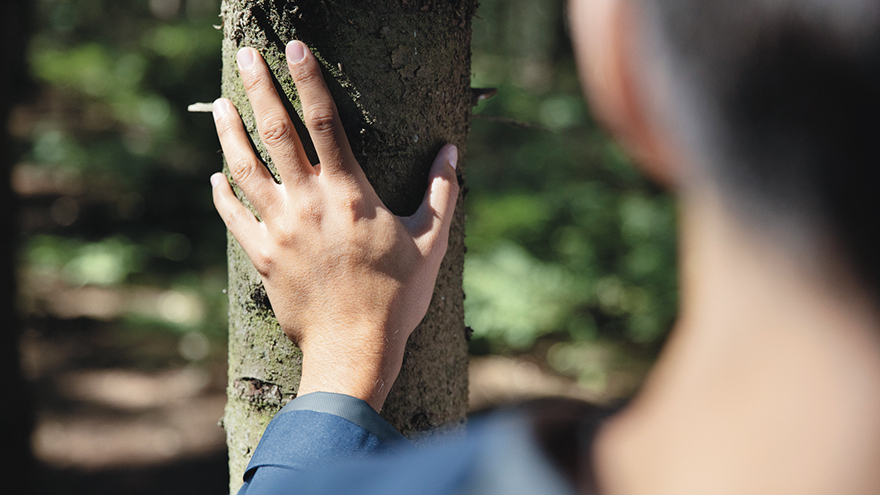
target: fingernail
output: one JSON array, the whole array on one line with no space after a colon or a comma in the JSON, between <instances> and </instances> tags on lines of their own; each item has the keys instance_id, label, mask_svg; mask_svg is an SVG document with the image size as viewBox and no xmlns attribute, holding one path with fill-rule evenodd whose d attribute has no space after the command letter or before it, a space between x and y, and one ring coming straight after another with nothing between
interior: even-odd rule
<instances>
[{"instance_id":1,"label":"fingernail","mask_svg":"<svg viewBox=\"0 0 880 495\"><path fill-rule=\"evenodd\" d=\"M247 70L251 68L254 64L255 56L253 49L247 48L243 48L238 51L236 56L236 60L240 70Z\"/></svg>"},{"instance_id":2,"label":"fingernail","mask_svg":"<svg viewBox=\"0 0 880 495\"><path fill-rule=\"evenodd\" d=\"M456 146L451 145L448 150L447 160L450 165L455 170L457 166L458 156L458 151Z\"/></svg>"},{"instance_id":3,"label":"fingernail","mask_svg":"<svg viewBox=\"0 0 880 495\"><path fill-rule=\"evenodd\" d=\"M229 105L227 100L220 98L215 100L212 107L212 112L215 120L219 120L222 117L227 113L229 109Z\"/></svg>"},{"instance_id":4,"label":"fingernail","mask_svg":"<svg viewBox=\"0 0 880 495\"><path fill-rule=\"evenodd\" d=\"M298 63L302 61L305 57L305 47L303 43L295 40L287 44L286 49L286 56L289 62L294 63Z\"/></svg>"},{"instance_id":5,"label":"fingernail","mask_svg":"<svg viewBox=\"0 0 880 495\"><path fill-rule=\"evenodd\" d=\"M210 181L212 188L214 188L220 183L222 175L221 173L215 173L210 177Z\"/></svg>"}]
</instances>

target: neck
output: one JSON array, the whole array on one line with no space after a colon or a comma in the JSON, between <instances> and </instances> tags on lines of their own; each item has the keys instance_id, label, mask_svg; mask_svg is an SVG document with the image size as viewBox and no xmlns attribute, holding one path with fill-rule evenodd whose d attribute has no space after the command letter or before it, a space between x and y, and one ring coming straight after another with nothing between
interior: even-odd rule
<instances>
[{"instance_id":1,"label":"neck","mask_svg":"<svg viewBox=\"0 0 880 495\"><path fill-rule=\"evenodd\" d=\"M828 493L875 493L880 483L880 377L880 321L872 298L814 254L782 249L780 244L735 222L715 198L684 197L681 212L681 312L679 321L651 376L631 406L602 432L595 447L602 493L706 493L797 494Z\"/></svg>"}]
</instances>

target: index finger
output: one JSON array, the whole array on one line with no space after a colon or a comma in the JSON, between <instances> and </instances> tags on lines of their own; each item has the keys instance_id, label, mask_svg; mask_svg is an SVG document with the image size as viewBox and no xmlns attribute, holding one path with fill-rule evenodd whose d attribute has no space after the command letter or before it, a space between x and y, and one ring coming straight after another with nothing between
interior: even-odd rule
<instances>
[{"instance_id":1,"label":"index finger","mask_svg":"<svg viewBox=\"0 0 880 495\"><path fill-rule=\"evenodd\" d=\"M356 163L340 119L338 111L322 75L320 65L317 60L304 44L298 41L291 41L286 48L288 65L302 103L304 120L308 129L320 161L322 171L339 172L346 171L350 173L355 171L345 169L347 164Z\"/></svg>"},{"instance_id":2,"label":"index finger","mask_svg":"<svg viewBox=\"0 0 880 495\"><path fill-rule=\"evenodd\" d=\"M236 57L244 87L254 113L260 138L276 165L283 182L289 182L291 179L314 173L290 118L272 82L272 75L260 54L252 48L246 47L239 50Z\"/></svg>"}]
</instances>

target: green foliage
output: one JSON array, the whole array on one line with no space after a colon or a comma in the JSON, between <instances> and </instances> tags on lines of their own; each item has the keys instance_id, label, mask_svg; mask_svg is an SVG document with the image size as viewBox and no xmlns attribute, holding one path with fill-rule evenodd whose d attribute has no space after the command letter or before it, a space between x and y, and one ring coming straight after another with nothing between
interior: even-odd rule
<instances>
[{"instance_id":1,"label":"green foliage","mask_svg":"<svg viewBox=\"0 0 880 495\"><path fill-rule=\"evenodd\" d=\"M212 100L219 95L220 33L211 25L218 22L219 0L39 0L36 6L37 24L29 55L30 69L40 93L21 112L13 130L31 145L18 172L39 187L24 198L26 213L35 219L25 232L31 236L22 244L22 271L31 284L58 284L58 290L71 290L71 301L79 289L113 292L120 307L103 313L117 319L123 328L169 330L186 334L190 358L199 335L225 336L225 232L213 209L207 177L221 166L211 117L186 113L189 103Z\"/></svg>"},{"instance_id":2,"label":"green foliage","mask_svg":"<svg viewBox=\"0 0 880 495\"><path fill-rule=\"evenodd\" d=\"M563 31L562 2L535 3L522 0L483 0L480 13L484 20L475 22L474 81L475 87L498 87L498 95L478 105L470 143L467 242L469 250L465 273L466 315L475 337L494 351L526 349L542 336L565 343L608 341L654 349L664 338L676 313L675 241L675 211L670 197L645 180L592 119L580 91L570 43ZM584 376L574 365L559 370Z\"/></svg>"},{"instance_id":3,"label":"green foliage","mask_svg":"<svg viewBox=\"0 0 880 495\"><path fill-rule=\"evenodd\" d=\"M581 336L589 336L595 333L589 322L573 318L570 310L577 305L580 293L583 289L569 272L561 265L541 262L517 244L499 242L488 253L470 256L466 262L466 288L468 309L467 317L469 325L475 329L475 336L501 342L520 349L528 347L539 336L562 329L570 330Z\"/></svg>"},{"instance_id":4,"label":"green foliage","mask_svg":"<svg viewBox=\"0 0 880 495\"><path fill-rule=\"evenodd\" d=\"M144 259L142 247L121 236L108 237L96 242L86 242L79 239L43 235L32 238L26 247L27 262L39 270L60 273L65 281L72 286L93 285L111 286L124 282L130 274L142 269Z\"/></svg>"},{"instance_id":5,"label":"green foliage","mask_svg":"<svg viewBox=\"0 0 880 495\"><path fill-rule=\"evenodd\" d=\"M557 369L596 384L600 363L628 362L626 356L656 349L667 333L676 312L675 211L670 197L645 180L593 120L582 96L563 17L563 1L484 0L474 24L473 86L498 88L498 94L476 107L468 158L466 305L468 324L474 328L476 344L498 352L525 350L543 339L561 344L546 357ZM31 145L25 160L29 173L54 178L55 187L42 214L52 217L29 230L34 236L24 244L25 266L36 273L55 273L72 287L152 288L157 304L130 312L123 318L129 328L153 327L218 336L224 335L225 231L213 210L206 178L221 167L211 117L186 113L188 103L213 100L219 92L221 34L211 25L218 22L219 0L37 0L38 31L31 45L30 63L41 94L17 120L15 132ZM592 359L597 343L617 358Z\"/></svg>"}]
</instances>

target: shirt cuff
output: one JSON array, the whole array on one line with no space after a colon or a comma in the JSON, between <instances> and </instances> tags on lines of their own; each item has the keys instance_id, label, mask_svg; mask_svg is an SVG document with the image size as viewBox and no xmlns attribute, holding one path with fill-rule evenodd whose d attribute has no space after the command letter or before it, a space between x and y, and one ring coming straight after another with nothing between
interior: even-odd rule
<instances>
[{"instance_id":1,"label":"shirt cuff","mask_svg":"<svg viewBox=\"0 0 880 495\"><path fill-rule=\"evenodd\" d=\"M313 392L296 398L283 407L279 415L289 412L305 410L335 415L349 421L362 428L377 438L391 450L396 451L412 448L412 444L383 418L364 400L343 394L327 392Z\"/></svg>"}]
</instances>

